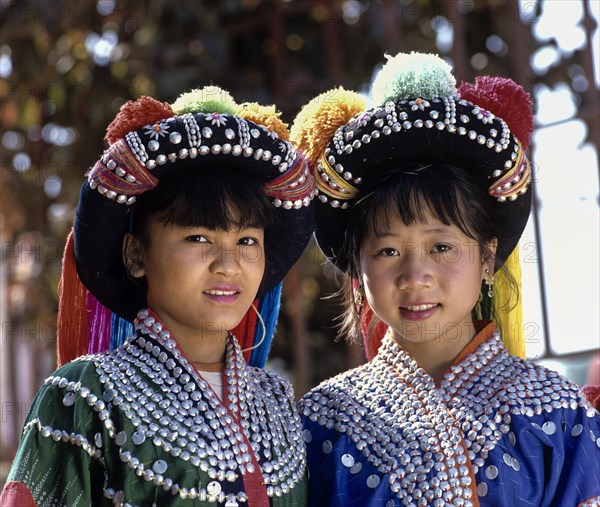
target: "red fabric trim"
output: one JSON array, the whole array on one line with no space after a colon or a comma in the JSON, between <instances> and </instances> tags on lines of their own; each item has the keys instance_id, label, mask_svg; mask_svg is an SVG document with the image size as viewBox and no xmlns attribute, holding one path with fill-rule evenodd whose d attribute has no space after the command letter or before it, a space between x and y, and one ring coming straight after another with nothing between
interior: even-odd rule
<instances>
[{"instance_id":1,"label":"red fabric trim","mask_svg":"<svg viewBox=\"0 0 600 507\"><path fill-rule=\"evenodd\" d=\"M254 337L258 319L257 316L257 312L251 307L250 307L238 325L230 331L237 339L243 352L244 359L248 364L252 351L253 350L246 350L254 346ZM253 303L258 310L259 299L255 299Z\"/></svg>"},{"instance_id":2,"label":"red fabric trim","mask_svg":"<svg viewBox=\"0 0 600 507\"><path fill-rule=\"evenodd\" d=\"M0 497L0 507L38 507L29 489L22 483L15 481L11 481L6 483L4 488Z\"/></svg>"}]
</instances>

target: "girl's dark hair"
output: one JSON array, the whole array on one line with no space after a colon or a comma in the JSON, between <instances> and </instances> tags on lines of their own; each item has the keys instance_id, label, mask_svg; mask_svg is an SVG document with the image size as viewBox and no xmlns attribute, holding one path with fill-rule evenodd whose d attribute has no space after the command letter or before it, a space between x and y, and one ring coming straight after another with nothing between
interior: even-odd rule
<instances>
[{"instance_id":1,"label":"girl's dark hair","mask_svg":"<svg viewBox=\"0 0 600 507\"><path fill-rule=\"evenodd\" d=\"M246 173L234 170L229 167L212 166L207 168L192 167L164 176L156 188L140 196L133 207L131 233L142 241L144 245L150 245L149 224L151 219L157 219L162 225L168 225L204 227L211 230L226 230L230 228L256 227L266 229L275 221L275 210L260 183ZM143 279L128 278L144 296L147 288Z\"/></svg>"},{"instance_id":2,"label":"girl's dark hair","mask_svg":"<svg viewBox=\"0 0 600 507\"><path fill-rule=\"evenodd\" d=\"M497 235L492 218L490 197L475 184L465 170L448 164L432 163L427 165L411 164L402 167L385 170L385 175L369 188L365 188L362 198L349 210L350 215L346 228L346 238L343 251L349 260L349 267L344 276L341 290L344 312L341 318L340 335L353 340L361 336L360 317L352 281L359 279L360 269L359 259L361 247L370 227L379 230L386 229L393 215L398 215L406 226L425 221L425 213L428 209L435 218L446 225L455 225L467 236L477 242L484 259L489 261L493 256L488 245ZM474 318L493 319L492 305L478 305L474 311ZM516 282L504 273L513 289L518 290ZM379 321L375 315L369 328L373 329Z\"/></svg>"},{"instance_id":3,"label":"girl's dark hair","mask_svg":"<svg viewBox=\"0 0 600 507\"><path fill-rule=\"evenodd\" d=\"M212 167L210 168L192 168L180 171L162 178L159 185L153 190L142 195L135 204L132 233L144 240L150 240L146 237L148 230L148 223L151 218L157 218L162 225L199 226L214 230L225 230L231 227L242 228L252 226L265 228L274 222L274 209L259 183L245 173L226 168Z\"/></svg>"}]
</instances>

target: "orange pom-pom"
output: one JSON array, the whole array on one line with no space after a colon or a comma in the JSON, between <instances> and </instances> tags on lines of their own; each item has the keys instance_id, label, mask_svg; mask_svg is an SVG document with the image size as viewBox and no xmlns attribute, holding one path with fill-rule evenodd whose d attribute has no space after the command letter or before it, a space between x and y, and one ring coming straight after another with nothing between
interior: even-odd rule
<instances>
[{"instance_id":1,"label":"orange pom-pom","mask_svg":"<svg viewBox=\"0 0 600 507\"><path fill-rule=\"evenodd\" d=\"M365 110L366 104L362 96L354 92L339 87L317 96L304 106L294 121L291 131L291 139L307 157L312 166L329 144L338 128L347 123L356 115Z\"/></svg>"},{"instance_id":2,"label":"orange pom-pom","mask_svg":"<svg viewBox=\"0 0 600 507\"><path fill-rule=\"evenodd\" d=\"M135 101L129 101L122 105L119 112L107 128L105 139L111 144L124 137L128 133L132 131L138 130L144 126L176 115L168 103L159 101L147 96L143 96Z\"/></svg>"},{"instance_id":3,"label":"orange pom-pom","mask_svg":"<svg viewBox=\"0 0 600 507\"><path fill-rule=\"evenodd\" d=\"M252 102L253 103L248 102L240 105L236 113L237 114L245 119L264 126L275 133L282 139L288 141L290 136L288 125L279 118L281 113L276 110L275 106L265 106Z\"/></svg>"},{"instance_id":4,"label":"orange pom-pom","mask_svg":"<svg viewBox=\"0 0 600 507\"><path fill-rule=\"evenodd\" d=\"M462 83L458 90L460 97L489 111L504 120L512 132L521 143L524 150L530 145L530 138L534 128L531 97L523 88L510 79L500 77L480 76L475 79L475 84Z\"/></svg>"}]
</instances>

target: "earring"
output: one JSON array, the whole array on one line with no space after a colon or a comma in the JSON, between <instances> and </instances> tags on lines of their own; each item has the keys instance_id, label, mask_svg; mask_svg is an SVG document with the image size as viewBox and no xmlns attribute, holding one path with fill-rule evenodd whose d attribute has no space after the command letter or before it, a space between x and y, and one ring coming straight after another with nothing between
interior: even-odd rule
<instances>
[{"instance_id":1,"label":"earring","mask_svg":"<svg viewBox=\"0 0 600 507\"><path fill-rule=\"evenodd\" d=\"M358 288L356 294L356 301L358 309L358 314L361 315L364 304L364 289L361 283L360 285L359 283Z\"/></svg>"},{"instance_id":2,"label":"earring","mask_svg":"<svg viewBox=\"0 0 600 507\"><path fill-rule=\"evenodd\" d=\"M487 267L485 270L486 275L485 280L486 285L488 286L488 290L487 294L490 299L492 299L494 295L493 290L494 279L493 274L491 277L490 275L490 271Z\"/></svg>"}]
</instances>

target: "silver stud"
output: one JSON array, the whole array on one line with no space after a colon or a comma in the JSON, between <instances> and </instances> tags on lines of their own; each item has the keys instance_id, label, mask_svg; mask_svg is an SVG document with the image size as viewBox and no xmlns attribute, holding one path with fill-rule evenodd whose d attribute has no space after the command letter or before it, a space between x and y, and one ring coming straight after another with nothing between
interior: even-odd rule
<instances>
[{"instance_id":1,"label":"silver stud","mask_svg":"<svg viewBox=\"0 0 600 507\"><path fill-rule=\"evenodd\" d=\"M342 455L341 460L342 464L347 468L351 468L355 463L355 461L354 457L350 454L347 454L347 453Z\"/></svg>"},{"instance_id":2,"label":"silver stud","mask_svg":"<svg viewBox=\"0 0 600 507\"><path fill-rule=\"evenodd\" d=\"M495 480L498 475L498 469L495 465L491 465L486 468L485 473L486 477L491 480Z\"/></svg>"},{"instance_id":3,"label":"silver stud","mask_svg":"<svg viewBox=\"0 0 600 507\"><path fill-rule=\"evenodd\" d=\"M160 147L160 143L156 140L151 140L148 144L148 149L151 151L157 151Z\"/></svg>"},{"instance_id":4,"label":"silver stud","mask_svg":"<svg viewBox=\"0 0 600 507\"><path fill-rule=\"evenodd\" d=\"M63 403L66 407L70 407L71 406L75 403L76 399L76 397L75 393L71 392L70 392L65 395L63 399Z\"/></svg>"},{"instance_id":5,"label":"silver stud","mask_svg":"<svg viewBox=\"0 0 600 507\"><path fill-rule=\"evenodd\" d=\"M580 435L583 431L583 427L581 424L577 424L572 428L571 433L572 437L576 437Z\"/></svg>"},{"instance_id":6,"label":"silver stud","mask_svg":"<svg viewBox=\"0 0 600 507\"><path fill-rule=\"evenodd\" d=\"M127 439L127 434L123 431L122 431L118 433L115 438L115 443L119 446L121 447L122 446L126 443Z\"/></svg>"},{"instance_id":7,"label":"silver stud","mask_svg":"<svg viewBox=\"0 0 600 507\"><path fill-rule=\"evenodd\" d=\"M207 139L212 137L213 132L211 128L209 127L204 127L202 130L202 136Z\"/></svg>"},{"instance_id":8,"label":"silver stud","mask_svg":"<svg viewBox=\"0 0 600 507\"><path fill-rule=\"evenodd\" d=\"M477 492L478 496L483 497L484 497L487 495L488 491L488 487L486 483L482 482L477 485Z\"/></svg>"},{"instance_id":9,"label":"silver stud","mask_svg":"<svg viewBox=\"0 0 600 507\"><path fill-rule=\"evenodd\" d=\"M230 140L234 139L235 135L235 132L231 129L229 128L225 130L225 137Z\"/></svg>"},{"instance_id":10,"label":"silver stud","mask_svg":"<svg viewBox=\"0 0 600 507\"><path fill-rule=\"evenodd\" d=\"M366 485L371 489L376 489L380 482L380 477L374 474L373 474L368 477L366 481Z\"/></svg>"},{"instance_id":11,"label":"silver stud","mask_svg":"<svg viewBox=\"0 0 600 507\"><path fill-rule=\"evenodd\" d=\"M114 170L116 166L116 162L112 159L111 160L110 159L106 165L109 170Z\"/></svg>"},{"instance_id":12,"label":"silver stud","mask_svg":"<svg viewBox=\"0 0 600 507\"><path fill-rule=\"evenodd\" d=\"M172 144L178 144L181 142L182 138L181 134L178 132L172 132L169 136L169 138Z\"/></svg>"},{"instance_id":13,"label":"silver stud","mask_svg":"<svg viewBox=\"0 0 600 507\"><path fill-rule=\"evenodd\" d=\"M167 463L163 460L158 459L160 460L155 461L152 466L152 470L156 473L161 475L165 473L168 467Z\"/></svg>"},{"instance_id":14,"label":"silver stud","mask_svg":"<svg viewBox=\"0 0 600 507\"><path fill-rule=\"evenodd\" d=\"M260 133L258 129L252 129L251 128L250 133L254 139L258 138L260 135Z\"/></svg>"},{"instance_id":15,"label":"silver stud","mask_svg":"<svg viewBox=\"0 0 600 507\"><path fill-rule=\"evenodd\" d=\"M362 468L362 463L360 462L356 462L350 469L350 473L355 475L356 474L360 472Z\"/></svg>"},{"instance_id":16,"label":"silver stud","mask_svg":"<svg viewBox=\"0 0 600 507\"><path fill-rule=\"evenodd\" d=\"M557 428L555 423L551 421L546 421L542 426L542 431L547 435L552 435L556 432Z\"/></svg>"}]
</instances>

